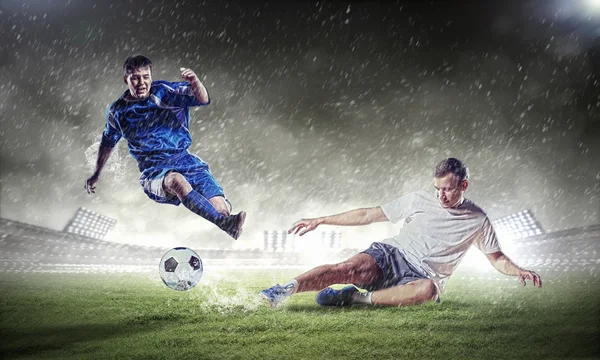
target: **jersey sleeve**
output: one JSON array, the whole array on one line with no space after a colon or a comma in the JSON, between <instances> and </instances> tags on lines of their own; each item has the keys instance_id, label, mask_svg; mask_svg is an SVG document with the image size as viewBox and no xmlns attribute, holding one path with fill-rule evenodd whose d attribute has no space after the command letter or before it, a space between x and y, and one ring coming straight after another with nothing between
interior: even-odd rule
<instances>
[{"instance_id":1,"label":"jersey sleeve","mask_svg":"<svg viewBox=\"0 0 600 360\"><path fill-rule=\"evenodd\" d=\"M498 241L497 236L493 227L488 217L486 215L481 231L474 244L477 248L485 254L490 254L501 250Z\"/></svg>"},{"instance_id":2,"label":"jersey sleeve","mask_svg":"<svg viewBox=\"0 0 600 360\"><path fill-rule=\"evenodd\" d=\"M385 204L381 205L381 207L388 220L392 222L392 223L396 223L402 219L406 218L412 212L415 198L415 193L408 193Z\"/></svg>"},{"instance_id":3,"label":"jersey sleeve","mask_svg":"<svg viewBox=\"0 0 600 360\"><path fill-rule=\"evenodd\" d=\"M116 122L114 105L111 105L106 112L106 123L105 128L102 134L101 143L102 146L110 147L111 148L115 146L122 137L122 132L118 128Z\"/></svg>"},{"instance_id":4,"label":"jersey sleeve","mask_svg":"<svg viewBox=\"0 0 600 360\"><path fill-rule=\"evenodd\" d=\"M208 103L202 103L195 97L192 86L189 82L171 82L163 81L159 83L163 88L161 92L162 94L162 101L171 106L185 108L183 107L202 106L210 104L210 95Z\"/></svg>"}]
</instances>

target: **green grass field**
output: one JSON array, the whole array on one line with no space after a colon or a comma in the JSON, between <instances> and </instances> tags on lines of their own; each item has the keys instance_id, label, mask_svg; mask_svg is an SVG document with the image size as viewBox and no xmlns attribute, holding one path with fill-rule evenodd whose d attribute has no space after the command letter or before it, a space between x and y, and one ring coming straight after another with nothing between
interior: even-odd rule
<instances>
[{"instance_id":1,"label":"green grass field","mask_svg":"<svg viewBox=\"0 0 600 360\"><path fill-rule=\"evenodd\" d=\"M544 288L522 287L515 281L451 279L441 303L399 308L360 306L345 308L323 308L314 303L315 293L298 294L276 309L268 308L254 295L261 289L296 275L298 271L231 271L203 278L198 286L188 292L177 292L166 288L156 274L28 274L0 273L2 358L60 359L389 359L600 359L600 281L590 279L545 281Z\"/></svg>"}]
</instances>

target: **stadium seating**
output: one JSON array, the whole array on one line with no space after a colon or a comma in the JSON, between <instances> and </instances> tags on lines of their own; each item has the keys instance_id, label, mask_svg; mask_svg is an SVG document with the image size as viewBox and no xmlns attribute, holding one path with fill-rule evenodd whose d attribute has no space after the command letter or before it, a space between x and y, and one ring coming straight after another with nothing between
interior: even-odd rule
<instances>
[{"instance_id":1,"label":"stadium seating","mask_svg":"<svg viewBox=\"0 0 600 360\"><path fill-rule=\"evenodd\" d=\"M137 268L154 268L168 248L117 243L49 229L0 218L0 271L52 271L59 268L65 271L86 269L107 269L133 271ZM562 272L576 270L581 270L597 274L600 267L600 225L596 225L537 235L512 241L514 251L513 260L524 267L529 267L544 271ZM305 267L312 264L306 254L290 252L271 252L260 249L245 249L201 248L196 250L202 258L206 266L229 268L276 268ZM345 259L363 250L359 249L338 248L327 250L327 262L333 262Z\"/></svg>"}]
</instances>

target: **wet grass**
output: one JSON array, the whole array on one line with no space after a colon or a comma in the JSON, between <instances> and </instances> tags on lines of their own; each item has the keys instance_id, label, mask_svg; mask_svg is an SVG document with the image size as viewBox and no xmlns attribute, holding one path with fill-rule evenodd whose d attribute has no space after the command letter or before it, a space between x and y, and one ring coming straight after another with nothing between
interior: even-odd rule
<instances>
[{"instance_id":1,"label":"wet grass","mask_svg":"<svg viewBox=\"0 0 600 360\"><path fill-rule=\"evenodd\" d=\"M515 281L464 280L452 279L441 303L401 308L358 306L346 308L323 308L314 303L314 293L297 294L277 309L266 308L255 295L261 289L291 277L298 272L266 272L238 271L204 278L198 286L188 292L177 292L166 288L155 274L0 274L2 358L61 359L368 359L589 359L600 358L600 281L586 278L570 281L547 281L542 289L521 286Z\"/></svg>"}]
</instances>

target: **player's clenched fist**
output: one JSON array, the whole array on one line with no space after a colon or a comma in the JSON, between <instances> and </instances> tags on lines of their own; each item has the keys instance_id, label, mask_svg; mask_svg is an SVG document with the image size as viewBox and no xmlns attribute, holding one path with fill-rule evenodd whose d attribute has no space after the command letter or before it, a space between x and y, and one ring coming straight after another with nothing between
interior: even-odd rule
<instances>
[{"instance_id":1,"label":"player's clenched fist","mask_svg":"<svg viewBox=\"0 0 600 360\"><path fill-rule=\"evenodd\" d=\"M182 78L187 81L190 82L195 81L193 80L197 79L197 74L196 76L195 72L188 68L181 67L180 70Z\"/></svg>"}]
</instances>

